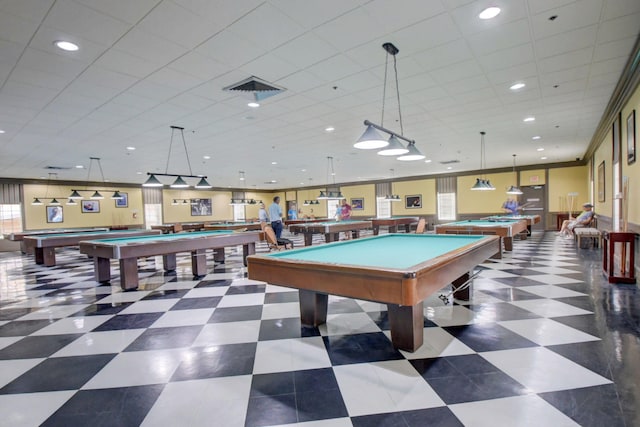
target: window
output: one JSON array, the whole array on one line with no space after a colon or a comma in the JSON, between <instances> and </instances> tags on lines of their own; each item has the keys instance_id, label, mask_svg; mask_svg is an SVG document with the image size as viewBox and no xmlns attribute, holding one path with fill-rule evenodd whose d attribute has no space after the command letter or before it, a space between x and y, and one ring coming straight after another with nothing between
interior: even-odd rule
<instances>
[{"instance_id":1,"label":"window","mask_svg":"<svg viewBox=\"0 0 640 427\"><path fill-rule=\"evenodd\" d=\"M0 239L3 238L3 234L7 234L22 231L23 227L22 222L21 208L20 204L0 204Z\"/></svg>"},{"instance_id":2,"label":"window","mask_svg":"<svg viewBox=\"0 0 640 427\"><path fill-rule=\"evenodd\" d=\"M327 206L328 218L335 218L337 210L337 206L340 202L340 200L332 199L328 199L327 202Z\"/></svg>"},{"instance_id":3,"label":"window","mask_svg":"<svg viewBox=\"0 0 640 427\"><path fill-rule=\"evenodd\" d=\"M388 200L384 197L376 197L376 210L378 218L391 218L391 204L392 202Z\"/></svg>"},{"instance_id":4,"label":"window","mask_svg":"<svg viewBox=\"0 0 640 427\"><path fill-rule=\"evenodd\" d=\"M437 197L438 207L438 220L445 221L452 221L456 220L456 193L438 193Z\"/></svg>"},{"instance_id":5,"label":"window","mask_svg":"<svg viewBox=\"0 0 640 427\"><path fill-rule=\"evenodd\" d=\"M244 221L245 219L245 206L243 205L233 205L233 209L234 221Z\"/></svg>"},{"instance_id":6,"label":"window","mask_svg":"<svg viewBox=\"0 0 640 427\"><path fill-rule=\"evenodd\" d=\"M153 225L160 225L163 223L162 218L162 205L158 203L158 204L144 204L145 218L145 223L147 228L149 228Z\"/></svg>"}]
</instances>

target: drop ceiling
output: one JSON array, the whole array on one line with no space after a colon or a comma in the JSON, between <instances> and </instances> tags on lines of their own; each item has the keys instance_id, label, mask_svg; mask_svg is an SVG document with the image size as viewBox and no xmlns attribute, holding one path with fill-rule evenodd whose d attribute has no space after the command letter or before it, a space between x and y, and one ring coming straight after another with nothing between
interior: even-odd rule
<instances>
[{"instance_id":1,"label":"drop ceiling","mask_svg":"<svg viewBox=\"0 0 640 427\"><path fill-rule=\"evenodd\" d=\"M510 167L515 153L518 165L554 163L582 159L640 31L640 3L636 0L511 0L483 1L451 0L307 0L234 1L194 0L6 0L0 2L0 130L0 177L31 178L47 177L47 166L56 166L57 179L85 181L90 157L99 157L107 181L142 184L148 172L188 173L189 167L182 142L174 143L169 157L170 125L183 127L192 173L206 175L215 187L286 188L399 177L470 171L480 169L480 131L486 131L487 168ZM398 105L392 67L388 73L384 122L381 118L386 54L381 45L391 41L400 51L396 57L404 135L432 162L402 162L353 148L366 119L400 133ZM248 108L249 97L222 89L253 76L287 90L263 100L259 108ZM502 13L492 20L479 20L478 13L490 4L502 7ZM77 52L62 52L52 42L68 39L81 47ZM334 157L335 176L329 178L327 156ZM518 81L527 85L516 92L508 88ZM94 170L90 180L102 179ZM522 122L531 115L535 122Z\"/></svg>"}]
</instances>

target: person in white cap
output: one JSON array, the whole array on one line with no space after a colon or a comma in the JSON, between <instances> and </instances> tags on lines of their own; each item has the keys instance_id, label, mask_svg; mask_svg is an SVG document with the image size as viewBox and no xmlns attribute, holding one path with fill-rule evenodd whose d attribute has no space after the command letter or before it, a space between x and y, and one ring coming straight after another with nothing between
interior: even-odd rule
<instances>
[{"instance_id":1,"label":"person in white cap","mask_svg":"<svg viewBox=\"0 0 640 427\"><path fill-rule=\"evenodd\" d=\"M568 220L563 221L560 231L556 234L559 236L562 236L569 239L573 238L573 229L577 227L584 227L588 226L594 217L593 206L591 203L583 203L583 210L579 216L575 219L571 218Z\"/></svg>"}]
</instances>

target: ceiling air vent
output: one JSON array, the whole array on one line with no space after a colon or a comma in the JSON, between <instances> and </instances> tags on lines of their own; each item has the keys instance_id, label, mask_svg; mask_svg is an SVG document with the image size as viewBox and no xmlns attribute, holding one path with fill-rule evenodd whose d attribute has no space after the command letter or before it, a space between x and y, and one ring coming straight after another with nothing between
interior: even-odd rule
<instances>
[{"instance_id":1,"label":"ceiling air vent","mask_svg":"<svg viewBox=\"0 0 640 427\"><path fill-rule=\"evenodd\" d=\"M261 79L254 76L248 78L239 82L223 88L224 91L237 92L247 96L253 100L260 101L285 91L286 89Z\"/></svg>"},{"instance_id":2,"label":"ceiling air vent","mask_svg":"<svg viewBox=\"0 0 640 427\"><path fill-rule=\"evenodd\" d=\"M443 161L439 162L440 164L445 165L459 163L461 162L458 160L446 160L448 161Z\"/></svg>"}]
</instances>

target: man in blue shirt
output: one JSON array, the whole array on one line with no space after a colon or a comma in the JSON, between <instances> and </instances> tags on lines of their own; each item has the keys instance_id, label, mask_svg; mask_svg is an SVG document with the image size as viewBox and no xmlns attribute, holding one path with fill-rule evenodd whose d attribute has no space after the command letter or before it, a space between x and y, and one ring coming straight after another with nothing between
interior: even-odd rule
<instances>
[{"instance_id":1,"label":"man in blue shirt","mask_svg":"<svg viewBox=\"0 0 640 427\"><path fill-rule=\"evenodd\" d=\"M271 225L276 235L277 239L281 238L283 228L282 217L282 209L279 205L280 201L280 197L276 195L273 199L273 203L269 207L269 217L271 221Z\"/></svg>"},{"instance_id":2,"label":"man in blue shirt","mask_svg":"<svg viewBox=\"0 0 640 427\"><path fill-rule=\"evenodd\" d=\"M514 197L510 197L502 206L502 210L508 215L514 215L512 216L518 215L518 212L520 208L517 199Z\"/></svg>"}]
</instances>

